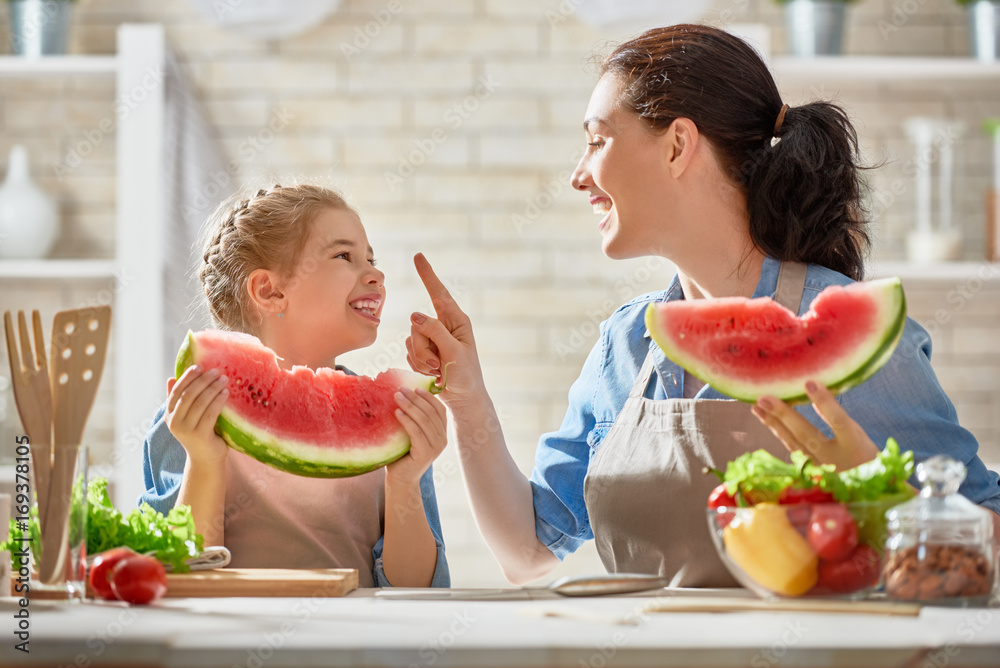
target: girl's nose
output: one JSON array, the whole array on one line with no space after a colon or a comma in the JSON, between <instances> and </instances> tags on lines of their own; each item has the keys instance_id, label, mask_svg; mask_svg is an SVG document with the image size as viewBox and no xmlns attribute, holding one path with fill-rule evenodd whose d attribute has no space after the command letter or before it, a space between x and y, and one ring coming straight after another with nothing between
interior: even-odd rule
<instances>
[{"instance_id":1,"label":"girl's nose","mask_svg":"<svg viewBox=\"0 0 1000 668\"><path fill-rule=\"evenodd\" d=\"M580 160L571 177L571 184L574 189L584 191L592 187L593 183L589 169L588 160L586 153Z\"/></svg>"},{"instance_id":2,"label":"girl's nose","mask_svg":"<svg viewBox=\"0 0 1000 668\"><path fill-rule=\"evenodd\" d=\"M373 265L365 280L367 284L381 287L384 283L385 276L383 272L375 267Z\"/></svg>"}]
</instances>

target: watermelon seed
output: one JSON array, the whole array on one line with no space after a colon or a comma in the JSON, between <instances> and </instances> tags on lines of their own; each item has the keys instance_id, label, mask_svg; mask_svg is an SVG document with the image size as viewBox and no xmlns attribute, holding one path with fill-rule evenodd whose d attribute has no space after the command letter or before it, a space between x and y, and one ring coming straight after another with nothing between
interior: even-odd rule
<instances>
[{"instance_id":1,"label":"watermelon seed","mask_svg":"<svg viewBox=\"0 0 1000 668\"><path fill-rule=\"evenodd\" d=\"M809 346L814 345L814 340L811 338L813 337L807 337L807 342Z\"/></svg>"},{"instance_id":2,"label":"watermelon seed","mask_svg":"<svg viewBox=\"0 0 1000 668\"><path fill-rule=\"evenodd\" d=\"M758 357L761 358L766 358L769 356L768 355L767 351L763 349L759 349L758 352Z\"/></svg>"}]
</instances>

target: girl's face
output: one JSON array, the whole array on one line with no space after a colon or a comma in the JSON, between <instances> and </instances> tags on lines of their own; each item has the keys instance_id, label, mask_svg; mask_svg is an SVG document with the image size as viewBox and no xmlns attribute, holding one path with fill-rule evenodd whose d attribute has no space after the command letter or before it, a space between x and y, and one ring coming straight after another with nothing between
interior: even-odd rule
<instances>
[{"instance_id":1,"label":"girl's face","mask_svg":"<svg viewBox=\"0 0 1000 668\"><path fill-rule=\"evenodd\" d=\"M595 213L601 216L598 227L602 235L604 252L608 257L620 259L658 253L657 223L669 212L669 202L663 187L668 177L665 165L664 137L650 132L639 117L619 107L620 84L614 77L605 76L596 85L589 103L584 123L587 148L571 178L572 186L581 191L588 191Z\"/></svg>"},{"instance_id":2,"label":"girl's face","mask_svg":"<svg viewBox=\"0 0 1000 668\"><path fill-rule=\"evenodd\" d=\"M282 336L286 356L290 356L293 363L315 366L331 365L337 355L374 344L385 298L384 274L376 268L372 250L359 217L353 211L329 208L321 212L311 223L311 231L292 277L283 283L281 290L287 303L277 330L286 332Z\"/></svg>"}]
</instances>

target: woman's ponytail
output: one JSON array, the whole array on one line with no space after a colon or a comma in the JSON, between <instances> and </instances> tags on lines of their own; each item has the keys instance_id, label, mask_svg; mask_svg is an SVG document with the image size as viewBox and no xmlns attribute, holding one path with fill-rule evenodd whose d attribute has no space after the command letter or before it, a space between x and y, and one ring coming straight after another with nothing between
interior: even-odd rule
<instances>
[{"instance_id":1,"label":"woman's ponytail","mask_svg":"<svg viewBox=\"0 0 1000 668\"><path fill-rule=\"evenodd\" d=\"M839 106L826 102L815 102L787 109L778 135L764 143L756 159L745 161L743 173L752 240L759 249L772 257L818 264L835 270L857 280L863 279L864 259L870 244L862 201L858 139L847 115Z\"/></svg>"}]
</instances>

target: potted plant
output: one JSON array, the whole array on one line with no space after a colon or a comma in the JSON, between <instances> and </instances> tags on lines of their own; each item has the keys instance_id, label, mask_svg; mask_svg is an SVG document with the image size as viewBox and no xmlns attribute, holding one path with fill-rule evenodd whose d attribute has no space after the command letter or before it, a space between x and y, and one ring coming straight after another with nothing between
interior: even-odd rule
<instances>
[{"instance_id":1,"label":"potted plant","mask_svg":"<svg viewBox=\"0 0 1000 668\"><path fill-rule=\"evenodd\" d=\"M980 61L991 61L1000 60L1000 0L957 0L958 3L967 6L969 14L970 28L972 38L973 54Z\"/></svg>"},{"instance_id":2,"label":"potted plant","mask_svg":"<svg viewBox=\"0 0 1000 668\"><path fill-rule=\"evenodd\" d=\"M8 0L10 12L9 35L12 52L17 55L32 57L65 54L73 0Z\"/></svg>"},{"instance_id":3,"label":"potted plant","mask_svg":"<svg viewBox=\"0 0 1000 668\"><path fill-rule=\"evenodd\" d=\"M801 57L812 57L822 55L840 55L842 47L846 4L851 0L777 0L785 5L786 22L792 54Z\"/></svg>"}]
</instances>

